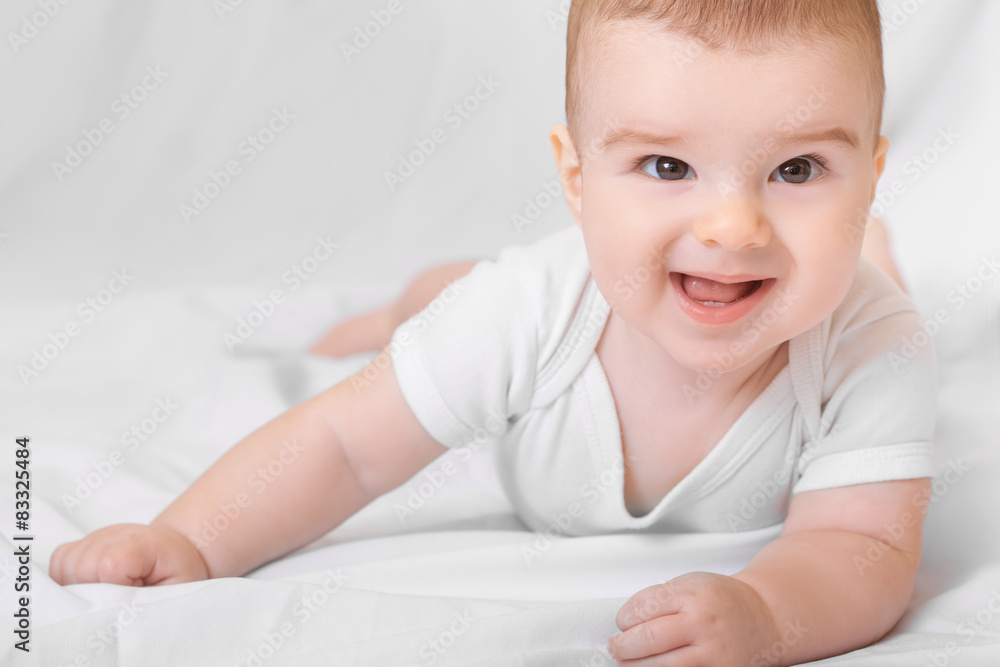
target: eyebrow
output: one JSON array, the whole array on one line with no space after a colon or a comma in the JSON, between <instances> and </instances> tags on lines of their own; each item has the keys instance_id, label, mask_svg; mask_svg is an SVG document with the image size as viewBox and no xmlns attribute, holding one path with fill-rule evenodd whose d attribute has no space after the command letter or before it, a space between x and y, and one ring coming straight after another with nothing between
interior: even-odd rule
<instances>
[{"instance_id":1,"label":"eyebrow","mask_svg":"<svg viewBox=\"0 0 1000 667\"><path fill-rule=\"evenodd\" d=\"M599 146L600 150L604 150L610 146L623 143L628 144L645 144L666 145L682 143L683 139L677 136L666 136L626 129L615 129L603 138Z\"/></svg>"},{"instance_id":2,"label":"eyebrow","mask_svg":"<svg viewBox=\"0 0 1000 667\"><path fill-rule=\"evenodd\" d=\"M684 143L684 138L677 136L659 135L651 133L624 129L616 129L608 134L600 143L600 151L620 143L631 144L671 145ZM783 137L779 143L784 144L826 142L844 143L855 149L860 149L860 142L857 134L840 127L835 127L827 130L788 135Z\"/></svg>"},{"instance_id":3,"label":"eyebrow","mask_svg":"<svg viewBox=\"0 0 1000 667\"><path fill-rule=\"evenodd\" d=\"M793 143L830 142L844 143L855 149L860 149L860 142L857 134L840 127L835 127L824 131L795 134L784 137L781 142L786 144Z\"/></svg>"}]
</instances>

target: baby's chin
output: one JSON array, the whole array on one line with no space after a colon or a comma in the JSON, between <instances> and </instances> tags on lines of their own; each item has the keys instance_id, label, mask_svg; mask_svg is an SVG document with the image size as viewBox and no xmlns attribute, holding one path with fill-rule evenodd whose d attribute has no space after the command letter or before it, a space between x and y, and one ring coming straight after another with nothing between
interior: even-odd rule
<instances>
[{"instance_id":1,"label":"baby's chin","mask_svg":"<svg viewBox=\"0 0 1000 667\"><path fill-rule=\"evenodd\" d=\"M678 364L690 371L706 377L711 381L731 375L740 371L772 354L777 350L777 345L768 350L762 346L754 345L752 349L735 354L725 345L718 345L715 349L708 351L701 349L685 351L673 350L671 352Z\"/></svg>"},{"instance_id":2,"label":"baby's chin","mask_svg":"<svg viewBox=\"0 0 1000 667\"><path fill-rule=\"evenodd\" d=\"M663 348L679 366L690 372L692 377L686 382L700 390L704 391L717 382L726 380L760 370L780 352L786 339L779 335L775 337L764 335L751 339L737 330L735 336L721 336L716 340L693 339L681 336L669 341L660 341Z\"/></svg>"}]
</instances>

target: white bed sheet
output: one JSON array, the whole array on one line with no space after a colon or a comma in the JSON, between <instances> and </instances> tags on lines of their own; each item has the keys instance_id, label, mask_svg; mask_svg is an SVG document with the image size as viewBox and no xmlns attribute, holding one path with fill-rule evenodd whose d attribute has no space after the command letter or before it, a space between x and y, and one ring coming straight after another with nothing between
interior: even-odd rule
<instances>
[{"instance_id":1,"label":"white bed sheet","mask_svg":"<svg viewBox=\"0 0 1000 667\"><path fill-rule=\"evenodd\" d=\"M605 665L617 607L640 588L691 570L735 573L776 531L726 535L630 535L557 540L529 563L521 549L539 538L521 526L501 493L485 451L432 495L417 514L401 524L394 509L423 477L384 497L313 546L244 577L145 590L94 584L58 587L45 576L54 547L112 522L148 522L234 442L273 416L355 371L365 360L325 361L302 352L332 320L385 299L418 269L443 259L490 256L504 245L532 240L572 222L560 202L545 206L545 186L556 178L544 134L561 119L564 24L560 1L401 3L402 10L349 63L342 49L388 2L191 3L16 2L0 9L8 47L0 49L0 313L0 429L7 470L12 470L14 437L32 436L32 654L14 651L11 631L15 577L12 473L0 474L0 604L3 665L312 665ZM1000 416L1000 280L986 280L969 300L955 295L1000 248L1000 193L992 178L998 148L1000 2L961 0L935 3L901 0L884 4L889 98L885 130L894 143L882 189L885 211L906 280L925 315L944 310L946 321L932 339L942 365L937 458L965 470L955 484L944 484L927 522L924 557L912 606L895 630L874 646L815 665L1000 665ZM232 353L222 337L276 288L288 299ZM439 127L448 137L406 182L391 192L383 177ZM118 466L108 463L125 430L149 425L157 403L177 406ZM180 210L232 159L240 168L204 211L186 218ZM72 322L80 327L40 373L24 381L18 370ZM299 287L282 278L321 242L340 245ZM484 100L457 127L444 114L478 88ZM286 125L262 151L240 148L272 120ZM52 166L81 141L97 145L71 172ZM541 204L538 218L518 230L510 216L529 213L527 199ZM119 294L104 293L117 270L129 282ZM89 314L79 303L109 297L110 302ZM962 631L978 614L980 629L971 636ZM954 138L943 151L933 146L937 136ZM928 169L912 169L922 154Z\"/></svg>"}]
</instances>

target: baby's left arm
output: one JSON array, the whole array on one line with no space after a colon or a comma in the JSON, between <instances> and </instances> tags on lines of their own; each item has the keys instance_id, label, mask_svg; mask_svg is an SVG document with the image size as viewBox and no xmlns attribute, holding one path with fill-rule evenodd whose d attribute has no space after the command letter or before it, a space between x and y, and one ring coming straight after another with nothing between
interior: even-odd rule
<instances>
[{"instance_id":1,"label":"baby's left arm","mask_svg":"<svg viewBox=\"0 0 1000 667\"><path fill-rule=\"evenodd\" d=\"M793 497L781 537L763 548L744 570L730 577L702 572L688 574L638 592L620 609L616 621L622 632L608 643L612 656L624 665L738 665L754 667L797 664L844 653L872 644L890 630L904 613L911 597L921 552L922 522L931 497L929 477L803 492Z\"/></svg>"}]
</instances>

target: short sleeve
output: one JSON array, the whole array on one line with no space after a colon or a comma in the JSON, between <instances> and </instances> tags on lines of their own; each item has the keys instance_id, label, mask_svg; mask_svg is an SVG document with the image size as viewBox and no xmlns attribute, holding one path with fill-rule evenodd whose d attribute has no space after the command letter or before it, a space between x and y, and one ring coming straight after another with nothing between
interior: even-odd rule
<instances>
[{"instance_id":1,"label":"short sleeve","mask_svg":"<svg viewBox=\"0 0 1000 667\"><path fill-rule=\"evenodd\" d=\"M572 314L589 270L578 229L568 228L531 245L503 249L496 261L482 261L466 276L445 288L425 309L397 328L390 343L390 353L401 392L420 423L436 441L447 447L463 446L474 438L482 441L483 430L492 439L505 433L511 421L529 409L539 369L552 352Z\"/></svg>"},{"instance_id":2,"label":"short sleeve","mask_svg":"<svg viewBox=\"0 0 1000 667\"><path fill-rule=\"evenodd\" d=\"M933 442L937 397L937 378L933 344L912 302L873 265L864 260L853 288L838 311L825 323L823 353L815 363L822 364L822 398L818 431L804 446L798 464L798 479L792 493L857 484L934 476Z\"/></svg>"}]
</instances>

